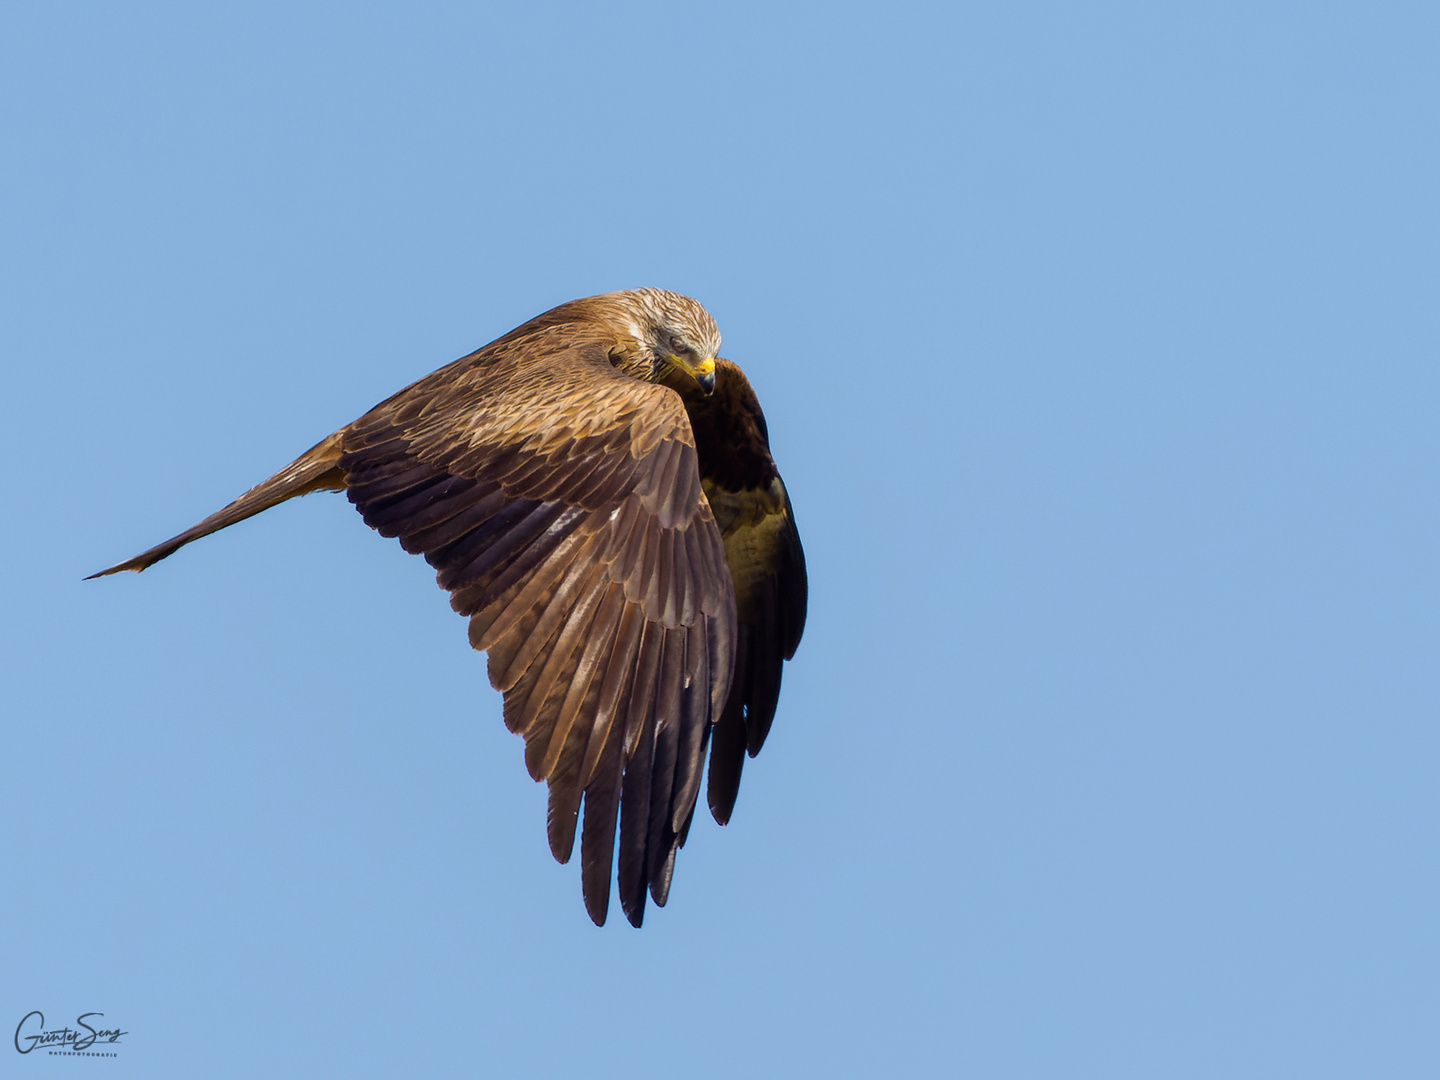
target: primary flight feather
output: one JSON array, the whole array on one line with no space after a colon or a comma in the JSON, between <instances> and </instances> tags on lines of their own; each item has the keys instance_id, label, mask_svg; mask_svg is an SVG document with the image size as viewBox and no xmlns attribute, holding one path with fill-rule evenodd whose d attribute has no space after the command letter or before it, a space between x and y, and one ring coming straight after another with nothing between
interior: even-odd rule
<instances>
[{"instance_id":1,"label":"primary flight feather","mask_svg":"<svg viewBox=\"0 0 1440 1080\"><path fill-rule=\"evenodd\" d=\"M694 299L662 290L638 289L564 303L395 394L223 509L173 539L93 576L146 568L184 545L293 497L321 490L344 490L369 525L427 559L456 611L468 617L470 644L487 653L490 682L504 694L504 722L525 739L525 761L532 777L549 783L548 837L555 858L567 862L580 824L582 889L588 913L598 925L606 921L618 835L618 892L628 920L641 926L647 895L666 903L677 848L684 844L698 796L706 744L711 746L707 802L721 825L731 816L745 756L758 754L774 717L783 661L792 658L804 627L807 589L805 564L790 502L771 456L765 422L752 388L737 365L717 357L720 336L709 313Z\"/></svg>"}]
</instances>

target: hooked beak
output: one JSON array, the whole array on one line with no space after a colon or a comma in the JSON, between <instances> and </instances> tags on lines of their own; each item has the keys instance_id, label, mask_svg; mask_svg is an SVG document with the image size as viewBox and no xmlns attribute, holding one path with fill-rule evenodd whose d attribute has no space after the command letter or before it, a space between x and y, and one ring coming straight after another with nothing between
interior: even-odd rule
<instances>
[{"instance_id":1,"label":"hooked beak","mask_svg":"<svg viewBox=\"0 0 1440 1080\"><path fill-rule=\"evenodd\" d=\"M672 354L669 359L675 367L689 375L696 383L702 392L707 395L714 391L716 366L714 358L706 358L693 365L682 358Z\"/></svg>"}]
</instances>

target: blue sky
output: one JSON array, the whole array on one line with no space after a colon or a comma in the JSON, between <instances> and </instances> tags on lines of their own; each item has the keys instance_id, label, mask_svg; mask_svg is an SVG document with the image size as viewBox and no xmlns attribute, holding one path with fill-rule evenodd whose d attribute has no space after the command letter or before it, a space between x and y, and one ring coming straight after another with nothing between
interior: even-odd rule
<instances>
[{"instance_id":1,"label":"blue sky","mask_svg":"<svg viewBox=\"0 0 1440 1080\"><path fill-rule=\"evenodd\" d=\"M120 1076L535 1076L1430 1077L1440 1065L1437 836L1440 240L1440 16L1423 4L571 5L93 4L15 0L0 12L0 320L9 468L0 473L0 670L6 714L0 804L9 870L0 880L0 1027L40 1008L54 1027L94 1010L131 1033L114 1061L11 1058L6 1075L95 1067ZM760 394L810 559L810 620L764 754L749 765L732 825L696 820L666 909L597 930L584 915L576 866L555 866L544 839L544 798L429 567L368 530L341 497L300 499L195 545L139 577L80 579L192 524L403 385L562 300L637 284L676 288L704 301Z\"/></svg>"}]
</instances>

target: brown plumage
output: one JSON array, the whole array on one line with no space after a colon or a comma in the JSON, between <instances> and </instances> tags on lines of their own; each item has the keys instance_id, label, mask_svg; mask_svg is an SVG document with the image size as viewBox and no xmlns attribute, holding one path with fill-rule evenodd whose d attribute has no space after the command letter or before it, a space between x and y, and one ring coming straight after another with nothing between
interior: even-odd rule
<instances>
[{"instance_id":1,"label":"brown plumage","mask_svg":"<svg viewBox=\"0 0 1440 1080\"><path fill-rule=\"evenodd\" d=\"M370 526L430 561L455 610L468 617L470 644L487 653L490 683L504 694L504 722L525 739L525 762L532 777L549 781L548 841L558 861L570 859L582 802L582 886L587 910L598 925L606 920L618 830L618 886L622 906L633 925L641 925L647 890L658 905L666 902L677 848L685 842L698 794L705 748L714 730L707 802L719 823L730 820L745 754L757 754L773 719L783 661L794 655L806 614L806 568L787 493L770 456L766 426L753 390L737 365L715 358L720 336L705 308L685 296L647 288L564 303L397 393L228 506L167 542L93 576L146 568L184 545L288 499L319 490L344 490Z\"/></svg>"}]
</instances>

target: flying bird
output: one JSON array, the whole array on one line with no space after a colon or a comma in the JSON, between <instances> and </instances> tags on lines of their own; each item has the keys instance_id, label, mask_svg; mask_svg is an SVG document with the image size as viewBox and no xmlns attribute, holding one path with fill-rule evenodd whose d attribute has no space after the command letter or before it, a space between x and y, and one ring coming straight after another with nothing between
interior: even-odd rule
<instances>
[{"instance_id":1,"label":"flying bird","mask_svg":"<svg viewBox=\"0 0 1440 1080\"><path fill-rule=\"evenodd\" d=\"M588 913L597 925L606 921L618 835L618 895L631 924L641 926L648 892L658 906L667 900L676 854L689 832L709 743L708 806L720 825L731 819L745 756L759 753L776 711L783 663L796 653L806 616L807 576L791 504L770 452L766 424L753 389L739 367L717 356L721 338L710 313L689 296L639 288L564 303L396 393L224 508L176 537L91 577L146 568L193 541L299 495L342 489L370 526L431 563L456 612L468 617L471 646L487 653L490 683L503 694L504 723L525 738L525 763L533 779L549 781L547 837L556 860L568 862L580 827L582 892Z\"/></svg>"}]
</instances>

